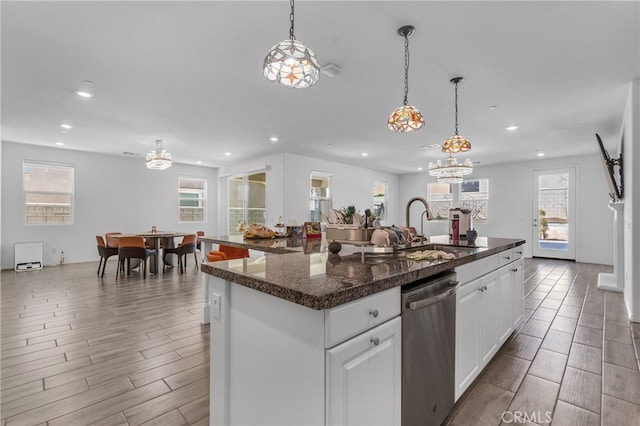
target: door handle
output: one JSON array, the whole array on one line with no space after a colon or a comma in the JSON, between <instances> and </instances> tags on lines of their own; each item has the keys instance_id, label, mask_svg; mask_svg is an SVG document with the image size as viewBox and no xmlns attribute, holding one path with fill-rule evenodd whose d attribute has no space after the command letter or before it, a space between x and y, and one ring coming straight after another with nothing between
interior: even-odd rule
<instances>
[{"instance_id":1,"label":"door handle","mask_svg":"<svg viewBox=\"0 0 640 426\"><path fill-rule=\"evenodd\" d=\"M455 294L459 285L456 284L440 295L420 300L411 302L408 305L410 310L414 311L430 306L439 302Z\"/></svg>"}]
</instances>

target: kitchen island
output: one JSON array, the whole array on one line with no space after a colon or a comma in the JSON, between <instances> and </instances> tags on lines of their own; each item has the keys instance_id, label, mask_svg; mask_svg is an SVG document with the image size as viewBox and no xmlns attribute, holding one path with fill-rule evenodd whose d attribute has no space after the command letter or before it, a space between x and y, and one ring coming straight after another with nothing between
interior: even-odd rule
<instances>
[{"instance_id":1,"label":"kitchen island","mask_svg":"<svg viewBox=\"0 0 640 426\"><path fill-rule=\"evenodd\" d=\"M475 247L448 247L448 237L432 237L429 242L442 250L453 254L456 258L418 261L409 260L403 251L386 254L363 256L358 248L345 246L339 255L328 254L323 248L317 253L297 252L202 264L205 305L203 322L211 322L211 358L210 423L216 425L247 424L400 424L400 340L401 336L400 287L428 277L459 268L470 287L485 282L479 277L500 267L499 254L521 251L522 239L479 238ZM464 376L466 387L477 372L478 368Z\"/></svg>"}]
</instances>

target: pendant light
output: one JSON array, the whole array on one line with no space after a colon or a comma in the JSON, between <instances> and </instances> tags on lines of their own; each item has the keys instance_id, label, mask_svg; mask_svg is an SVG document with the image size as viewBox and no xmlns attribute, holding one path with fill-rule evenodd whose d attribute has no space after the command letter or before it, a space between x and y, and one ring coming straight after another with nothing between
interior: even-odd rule
<instances>
[{"instance_id":1,"label":"pendant light","mask_svg":"<svg viewBox=\"0 0 640 426\"><path fill-rule=\"evenodd\" d=\"M450 154L444 164L439 160L435 163L429 163L429 174L437 178L439 183L461 183L464 176L471 174L473 170L473 163L468 159L463 163L459 163L451 154L462 152L466 152L471 149L471 145L467 139L458 134L458 83L463 80L463 77L455 77L449 81L455 85L455 134L444 142L442 146L442 151Z\"/></svg>"},{"instance_id":2,"label":"pendant light","mask_svg":"<svg viewBox=\"0 0 640 426\"><path fill-rule=\"evenodd\" d=\"M420 129L424 124L424 120L421 112L415 107L408 104L408 76L410 56L409 55L409 46L408 37L414 32L415 26L407 25L398 29L397 33L405 39L404 45L405 49L404 60L404 92L403 105L394 111L389 118L388 123L388 127L391 131L405 133Z\"/></svg>"},{"instance_id":3,"label":"pendant light","mask_svg":"<svg viewBox=\"0 0 640 426\"><path fill-rule=\"evenodd\" d=\"M458 134L458 83L463 80L463 77L455 77L449 81L455 85L455 134L449 138L443 143L442 147L442 151L451 154L461 152L466 152L471 149L471 145L469 141L464 137Z\"/></svg>"},{"instance_id":4,"label":"pendant light","mask_svg":"<svg viewBox=\"0 0 640 426\"><path fill-rule=\"evenodd\" d=\"M171 154L166 151L162 148L162 140L156 140L156 150L151 152L147 154L146 158L146 162L147 168L155 170L164 170L172 166L172 159Z\"/></svg>"},{"instance_id":5,"label":"pendant light","mask_svg":"<svg viewBox=\"0 0 640 426\"><path fill-rule=\"evenodd\" d=\"M265 78L270 81L277 82L282 85L289 88L306 88L314 85L319 79L320 73L320 69L317 58L313 51L307 47L302 42L295 40L294 29L294 0L290 0L290 24L289 39L283 41L273 46L265 57L263 66Z\"/></svg>"}]
</instances>

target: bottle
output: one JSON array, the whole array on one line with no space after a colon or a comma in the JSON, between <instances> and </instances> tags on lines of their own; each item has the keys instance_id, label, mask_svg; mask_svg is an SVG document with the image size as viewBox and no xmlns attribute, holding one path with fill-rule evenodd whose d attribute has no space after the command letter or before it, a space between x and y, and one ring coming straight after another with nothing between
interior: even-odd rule
<instances>
[{"instance_id":1,"label":"bottle","mask_svg":"<svg viewBox=\"0 0 640 426\"><path fill-rule=\"evenodd\" d=\"M454 242L460 241L459 240L459 219L455 219L455 217L452 221L452 238Z\"/></svg>"}]
</instances>

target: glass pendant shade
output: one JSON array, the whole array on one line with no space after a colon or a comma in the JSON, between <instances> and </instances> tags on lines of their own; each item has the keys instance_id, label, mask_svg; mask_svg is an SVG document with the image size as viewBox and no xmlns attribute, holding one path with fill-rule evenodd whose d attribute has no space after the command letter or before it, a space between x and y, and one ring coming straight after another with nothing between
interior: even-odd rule
<instances>
[{"instance_id":1,"label":"glass pendant shade","mask_svg":"<svg viewBox=\"0 0 640 426\"><path fill-rule=\"evenodd\" d=\"M408 38L413 32L415 28L410 25L405 25L397 30L398 34L404 38L404 90L403 105L397 108L390 116L388 120L388 129L395 132L404 133L415 131L423 127L425 123L422 113L415 107L408 104L408 78L410 57L409 52L409 45Z\"/></svg>"},{"instance_id":2,"label":"glass pendant shade","mask_svg":"<svg viewBox=\"0 0 640 426\"><path fill-rule=\"evenodd\" d=\"M423 114L415 107L411 105L403 105L394 111L389 118L388 123L388 128L395 132L411 132L420 129L424 124Z\"/></svg>"},{"instance_id":3,"label":"glass pendant shade","mask_svg":"<svg viewBox=\"0 0 640 426\"><path fill-rule=\"evenodd\" d=\"M444 164L439 160L435 163L429 163L429 174L437 178L438 183L460 183L463 181L463 177L473 172L473 165L471 161L467 159L464 163L458 163L456 159L451 156L449 156Z\"/></svg>"},{"instance_id":4,"label":"glass pendant shade","mask_svg":"<svg viewBox=\"0 0 640 426\"><path fill-rule=\"evenodd\" d=\"M151 152L147 154L146 158L146 162L147 168L155 170L164 170L172 166L172 159L171 154L166 151L162 148L162 143L159 139L156 143L156 150Z\"/></svg>"},{"instance_id":5,"label":"glass pendant shade","mask_svg":"<svg viewBox=\"0 0 640 426\"><path fill-rule=\"evenodd\" d=\"M320 72L320 67L316 56L312 50L308 48L302 43L294 39L287 39L273 46L264 59L264 75L267 80L275 82L289 88L306 88L312 86L319 80Z\"/></svg>"},{"instance_id":6,"label":"glass pendant shade","mask_svg":"<svg viewBox=\"0 0 640 426\"><path fill-rule=\"evenodd\" d=\"M469 151L471 149L471 145L469 141L464 137L456 134L445 141L442 146L442 151L450 154Z\"/></svg>"}]
</instances>

